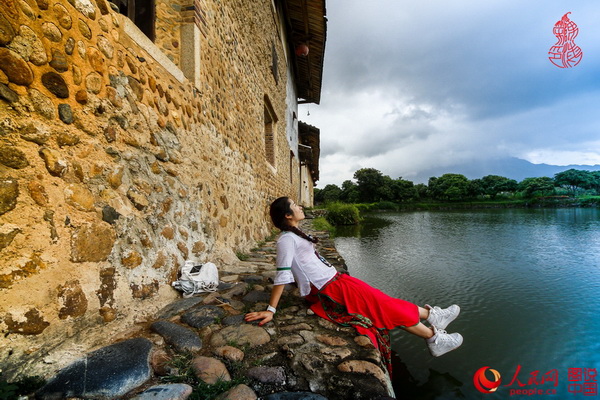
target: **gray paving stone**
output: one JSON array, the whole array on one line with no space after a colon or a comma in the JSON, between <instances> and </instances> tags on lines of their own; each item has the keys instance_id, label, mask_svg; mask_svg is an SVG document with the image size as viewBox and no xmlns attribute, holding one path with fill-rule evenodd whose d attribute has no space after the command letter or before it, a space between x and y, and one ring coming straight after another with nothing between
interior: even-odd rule
<instances>
[{"instance_id":1,"label":"gray paving stone","mask_svg":"<svg viewBox=\"0 0 600 400\"><path fill-rule=\"evenodd\" d=\"M190 385L184 384L166 384L164 385L159 385L151 387L138 395L132 398L132 400L186 400L192 393L193 389Z\"/></svg>"},{"instance_id":2,"label":"gray paving stone","mask_svg":"<svg viewBox=\"0 0 600 400\"><path fill-rule=\"evenodd\" d=\"M72 398L109 399L121 397L150 379L152 372L149 361L150 352L152 348L152 343L143 337L127 340L102 348L90 353L84 358L77 361L60 371L43 387L36 394L36 398L46 400Z\"/></svg>"},{"instance_id":3,"label":"gray paving stone","mask_svg":"<svg viewBox=\"0 0 600 400\"><path fill-rule=\"evenodd\" d=\"M199 297L192 297L179 300L172 303L166 306L161 310L159 314L159 318L163 319L167 319L171 317L189 309L197 305L202 302L204 296Z\"/></svg>"},{"instance_id":4,"label":"gray paving stone","mask_svg":"<svg viewBox=\"0 0 600 400\"><path fill-rule=\"evenodd\" d=\"M151 325L151 330L162 336L166 342L173 346L177 351L184 352L195 352L202 349L202 341L198 335L192 330L171 322L163 320L155 322Z\"/></svg>"},{"instance_id":5,"label":"gray paving stone","mask_svg":"<svg viewBox=\"0 0 600 400\"><path fill-rule=\"evenodd\" d=\"M212 305L205 305L201 306L195 307L181 316L181 321L192 327L199 329L214 323L216 319L223 317L225 313L222 308Z\"/></svg>"}]
</instances>

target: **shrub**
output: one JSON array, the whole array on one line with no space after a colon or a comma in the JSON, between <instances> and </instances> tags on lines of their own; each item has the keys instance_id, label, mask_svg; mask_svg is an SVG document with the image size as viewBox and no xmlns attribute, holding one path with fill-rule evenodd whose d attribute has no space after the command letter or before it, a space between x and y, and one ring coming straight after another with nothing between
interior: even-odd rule
<instances>
[{"instance_id":1,"label":"shrub","mask_svg":"<svg viewBox=\"0 0 600 400\"><path fill-rule=\"evenodd\" d=\"M329 223L334 226L339 225L352 225L357 224L360 220L360 215L357 207L351 204L337 203L331 203L327 205L327 213L326 218Z\"/></svg>"},{"instance_id":2,"label":"shrub","mask_svg":"<svg viewBox=\"0 0 600 400\"><path fill-rule=\"evenodd\" d=\"M334 227L329 223L325 217L318 217L314 219L313 220L313 227L317 230L322 231L326 231L330 233L333 233L334 229Z\"/></svg>"},{"instance_id":3,"label":"shrub","mask_svg":"<svg viewBox=\"0 0 600 400\"><path fill-rule=\"evenodd\" d=\"M374 203L358 203L360 204L355 204L360 214L364 214L365 213L373 210L374 208Z\"/></svg>"},{"instance_id":4,"label":"shrub","mask_svg":"<svg viewBox=\"0 0 600 400\"><path fill-rule=\"evenodd\" d=\"M375 208L381 210L388 210L397 211L398 209L398 207L396 203L389 201L381 201L375 204Z\"/></svg>"}]
</instances>

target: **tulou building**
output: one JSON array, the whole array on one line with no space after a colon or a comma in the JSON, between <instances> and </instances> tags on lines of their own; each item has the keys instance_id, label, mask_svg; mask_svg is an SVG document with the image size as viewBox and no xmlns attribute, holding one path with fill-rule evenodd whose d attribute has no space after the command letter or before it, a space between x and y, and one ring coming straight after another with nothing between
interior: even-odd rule
<instances>
[{"instance_id":1,"label":"tulou building","mask_svg":"<svg viewBox=\"0 0 600 400\"><path fill-rule=\"evenodd\" d=\"M4 379L27 374L47 376L87 350L106 343L110 337L143 320L180 295L170 287L185 260L211 261L223 267L271 233L267 205L278 196L289 195L305 205L312 205L312 189L318 177L319 130L298 120L298 104L320 102L326 24L324 0L113 0L1 0L0 5L0 331L0 367Z\"/></svg>"}]
</instances>

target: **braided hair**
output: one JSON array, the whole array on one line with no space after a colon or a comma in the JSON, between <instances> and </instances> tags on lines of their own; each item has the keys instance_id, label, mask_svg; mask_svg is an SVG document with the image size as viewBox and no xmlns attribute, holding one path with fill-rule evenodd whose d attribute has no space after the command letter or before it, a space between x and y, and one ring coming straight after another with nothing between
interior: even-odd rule
<instances>
[{"instance_id":1,"label":"braided hair","mask_svg":"<svg viewBox=\"0 0 600 400\"><path fill-rule=\"evenodd\" d=\"M293 214L290 206L291 202L289 197L281 197L272 202L270 209L270 216L273 223L276 227L282 231L289 231L313 243L318 243L318 238L312 236L305 233L295 226L292 226L287 223L286 216Z\"/></svg>"}]
</instances>

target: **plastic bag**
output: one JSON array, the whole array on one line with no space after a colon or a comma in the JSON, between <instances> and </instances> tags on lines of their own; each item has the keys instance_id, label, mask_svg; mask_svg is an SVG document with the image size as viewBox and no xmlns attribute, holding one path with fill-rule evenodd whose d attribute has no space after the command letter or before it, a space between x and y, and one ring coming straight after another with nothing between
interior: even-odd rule
<instances>
[{"instance_id":1,"label":"plastic bag","mask_svg":"<svg viewBox=\"0 0 600 400\"><path fill-rule=\"evenodd\" d=\"M218 274L218 270L215 264L210 262L196 265L193 261L187 260L181 270L181 274L180 279L172 283L173 287L183 292L183 297L190 297L196 294L206 292L212 292L216 291L219 284Z\"/></svg>"}]
</instances>

